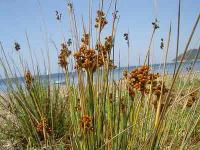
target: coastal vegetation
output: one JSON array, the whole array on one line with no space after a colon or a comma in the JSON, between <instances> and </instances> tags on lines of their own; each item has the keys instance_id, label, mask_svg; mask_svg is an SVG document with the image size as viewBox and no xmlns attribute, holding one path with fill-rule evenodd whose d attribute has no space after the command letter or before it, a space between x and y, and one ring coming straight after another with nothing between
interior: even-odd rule
<instances>
[{"instance_id":1,"label":"coastal vegetation","mask_svg":"<svg viewBox=\"0 0 200 150\"><path fill-rule=\"evenodd\" d=\"M192 61L191 68L186 74L181 74L183 62L195 31L199 26L200 15L198 14L187 42L182 56L174 69L173 74L167 74L166 66L168 55L168 50L171 43L171 36L172 28L170 24L169 29L167 43L162 46L164 58L163 62L164 66L161 73L156 73L152 71L150 60L152 48L152 41L159 26L157 18L152 23L152 33L144 61L142 65L130 70L128 65L120 80L116 81L112 81L113 70L120 66L114 65L115 40L119 16L117 9L117 0L111 2L112 14L107 13L103 6L107 4L106 1L102 0L94 18L89 17L89 25L86 25L83 20L83 32L80 38L77 32L77 24L73 6L73 3L69 1L67 5L72 34L72 39L61 43L59 47L58 64L65 75L65 85L51 83L50 74L47 74L45 79L41 77L42 75L36 64L31 67L26 65L20 56L20 43L15 42L15 49L19 57L20 64L14 64L10 63L9 58L1 43L0 47L1 51L0 65L5 77L6 91L2 91L0 95L0 146L4 149L61 149L88 150L101 149L105 150L130 149L182 149L199 149L200 145L200 77L193 69L198 57L198 53ZM74 59L74 67L78 76L76 84L70 77L69 58ZM128 33L124 33L124 39L127 44L128 50L123 50L130 53L129 38ZM15 71L22 67L23 85ZM180 22L180 7L181 3L179 0L178 15L178 22ZM103 31L111 24L111 29L108 34ZM56 19L61 21L61 15L56 11ZM110 14L112 19L106 20ZM181 24L178 24L177 30L180 29ZM179 40L177 41L177 48L179 44ZM16 70L12 71L14 65ZM176 38L179 39L179 32ZM32 71L30 68L36 68Z\"/></svg>"}]
</instances>

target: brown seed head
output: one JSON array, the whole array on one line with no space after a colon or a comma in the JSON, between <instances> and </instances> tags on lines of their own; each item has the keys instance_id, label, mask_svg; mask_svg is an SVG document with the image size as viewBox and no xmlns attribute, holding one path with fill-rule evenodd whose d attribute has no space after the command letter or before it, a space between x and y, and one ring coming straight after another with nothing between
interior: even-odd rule
<instances>
[{"instance_id":1,"label":"brown seed head","mask_svg":"<svg viewBox=\"0 0 200 150\"><path fill-rule=\"evenodd\" d=\"M83 131L87 133L93 130L92 124L92 120L91 119L88 115L84 115L84 117L83 115L80 121L80 127Z\"/></svg>"},{"instance_id":2,"label":"brown seed head","mask_svg":"<svg viewBox=\"0 0 200 150\"><path fill-rule=\"evenodd\" d=\"M95 28L100 28L100 32L101 32L105 25L108 23L105 17L105 13L103 11L99 10L97 12L97 16L95 20L96 20Z\"/></svg>"},{"instance_id":3,"label":"brown seed head","mask_svg":"<svg viewBox=\"0 0 200 150\"><path fill-rule=\"evenodd\" d=\"M63 43L61 45L61 49L60 53L58 57L58 64L62 67L60 68L66 69L68 62L67 63L67 59L70 55L71 53L72 52L68 49L67 44Z\"/></svg>"},{"instance_id":4,"label":"brown seed head","mask_svg":"<svg viewBox=\"0 0 200 150\"><path fill-rule=\"evenodd\" d=\"M32 83L34 79L32 76L30 71L29 70L25 72L24 77L26 85L29 89L30 87L31 89Z\"/></svg>"},{"instance_id":5,"label":"brown seed head","mask_svg":"<svg viewBox=\"0 0 200 150\"><path fill-rule=\"evenodd\" d=\"M131 73L126 72L124 75L124 76L127 81L129 85L128 88L130 96L131 95L133 95L133 90L134 92L133 88L134 89L141 92L142 95L147 94L149 90L147 86L147 85L156 80L159 76L158 74L151 74L150 71L150 67L148 66L142 66L140 67L135 69L130 72Z\"/></svg>"},{"instance_id":6,"label":"brown seed head","mask_svg":"<svg viewBox=\"0 0 200 150\"><path fill-rule=\"evenodd\" d=\"M20 44L16 42L15 41L14 46L16 51L18 51L22 48L20 48Z\"/></svg>"}]
</instances>

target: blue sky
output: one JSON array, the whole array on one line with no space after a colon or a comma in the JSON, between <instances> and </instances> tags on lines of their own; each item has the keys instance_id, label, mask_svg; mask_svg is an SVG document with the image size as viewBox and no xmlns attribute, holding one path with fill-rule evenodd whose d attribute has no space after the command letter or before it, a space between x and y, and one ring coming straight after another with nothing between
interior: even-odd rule
<instances>
[{"instance_id":1,"label":"blue sky","mask_svg":"<svg viewBox=\"0 0 200 150\"><path fill-rule=\"evenodd\" d=\"M49 49L50 56L51 72L58 72L59 68L57 64L57 51L51 42L53 40L59 49L60 44L63 40L62 35L63 32L66 39L71 37L69 25L69 20L67 12L67 4L66 0L61 0L57 1L53 0L0 0L0 40L3 45L7 55L15 61L15 65L19 66L18 54L14 51L13 44L16 41L20 43L21 47L20 53L30 66L31 63L29 51L26 38L26 32L27 32L34 58L34 64L36 63L35 56L42 69L44 61L42 55L43 54L47 64L47 52ZM152 63L158 63L162 62L162 58L163 52L160 48L160 39L163 38L166 42L170 21L172 24L172 40L170 48L168 61L171 61L175 55L177 22L178 0L118 0L118 4L117 8L119 11L120 19L117 32L116 43L116 59L115 63L118 64L118 55L120 50L121 56L120 62L122 66L127 66L127 45L123 38L123 34L129 31L130 35L131 53L130 52L131 61L131 65L138 65L138 59L140 55L141 61L142 61L148 46L152 30L151 22L157 17L159 21L160 27L157 31L152 46L153 51L152 54ZM182 0L181 11L181 27L180 52L182 52L185 46L195 21L200 11L200 0ZM81 34L82 20L81 22L82 15L86 23L87 22L88 12L88 4L89 0L73 0L74 7L76 15L80 36ZM200 25L199 25L192 41L190 48L198 47L200 39ZM55 9L62 13L62 21L60 25L55 18ZM92 0L93 18L95 18L95 12L98 8L98 0ZM111 20L108 18L109 23L105 30L105 34L110 32ZM109 4L110 0L105 0L105 3ZM111 9L110 14L111 15L113 9Z\"/></svg>"}]
</instances>

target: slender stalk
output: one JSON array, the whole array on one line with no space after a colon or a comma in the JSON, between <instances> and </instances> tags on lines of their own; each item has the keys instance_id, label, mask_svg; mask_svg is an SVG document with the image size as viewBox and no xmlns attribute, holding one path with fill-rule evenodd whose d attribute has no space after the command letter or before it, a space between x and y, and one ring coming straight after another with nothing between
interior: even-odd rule
<instances>
[{"instance_id":1,"label":"slender stalk","mask_svg":"<svg viewBox=\"0 0 200 150\"><path fill-rule=\"evenodd\" d=\"M173 76L174 76L176 71L177 65L177 60L179 48L179 44L180 34L180 20L181 6L181 0L179 0L178 13L178 21L177 34L177 38L176 51L175 65L174 70Z\"/></svg>"}]
</instances>

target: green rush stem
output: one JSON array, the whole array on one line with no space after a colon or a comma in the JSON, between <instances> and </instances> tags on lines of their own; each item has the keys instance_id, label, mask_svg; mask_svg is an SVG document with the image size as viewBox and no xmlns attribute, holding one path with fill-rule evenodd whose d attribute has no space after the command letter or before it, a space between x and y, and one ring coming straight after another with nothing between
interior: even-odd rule
<instances>
[{"instance_id":1,"label":"green rush stem","mask_svg":"<svg viewBox=\"0 0 200 150\"><path fill-rule=\"evenodd\" d=\"M170 43L171 35L171 22L170 25L168 37L168 41L165 55L164 67L162 80L161 95L160 95L158 104L156 114L155 125L155 129L159 128L158 127L159 122L161 118L160 119L161 111L161 103L163 102L160 102L164 99L162 99L163 95L164 81L165 74L166 64L168 53ZM155 134L153 141L152 142L151 148L153 149L155 148L158 136L158 131L156 136Z\"/></svg>"},{"instance_id":2,"label":"green rush stem","mask_svg":"<svg viewBox=\"0 0 200 150\"><path fill-rule=\"evenodd\" d=\"M155 28L154 28L152 33L149 45L147 53L145 57L144 65L145 64L147 63L148 67L150 63L149 60L150 62L150 57L151 47L153 39L155 32Z\"/></svg>"},{"instance_id":3,"label":"green rush stem","mask_svg":"<svg viewBox=\"0 0 200 150\"><path fill-rule=\"evenodd\" d=\"M94 122L94 118L93 114L94 116L94 101L93 97L94 99L93 88L93 72L90 70L88 70L87 73L87 79L89 94L88 92L89 96L88 94L89 102L89 107L91 112L90 113L91 117L92 115L93 117L92 116L93 120L93 124Z\"/></svg>"},{"instance_id":4,"label":"green rush stem","mask_svg":"<svg viewBox=\"0 0 200 150\"><path fill-rule=\"evenodd\" d=\"M39 104L38 106L39 103L36 97L35 96L34 91L33 93L30 89L29 92L29 93L31 97L38 112L41 119L43 118L43 114L40 109Z\"/></svg>"},{"instance_id":5,"label":"green rush stem","mask_svg":"<svg viewBox=\"0 0 200 150\"><path fill-rule=\"evenodd\" d=\"M67 88L67 92L69 93L70 89L70 77L69 76L68 65L65 70L65 76Z\"/></svg>"},{"instance_id":6,"label":"green rush stem","mask_svg":"<svg viewBox=\"0 0 200 150\"><path fill-rule=\"evenodd\" d=\"M168 106L170 103L171 102L169 98L171 94L173 88L179 72L183 62L183 58L184 59L189 46L193 36L195 32L197 26L199 22L200 16L200 14L199 14L193 28L191 33L190 35L184 51L181 61L177 69L176 73L174 77L169 91L166 98L166 102L160 115L160 118L158 122L157 128L156 128L154 133L153 136L153 140L152 147L156 146L154 145L156 141L158 133L161 127L163 120L163 119L165 116ZM149 139L150 140L149 138L147 142L149 143Z\"/></svg>"},{"instance_id":7,"label":"green rush stem","mask_svg":"<svg viewBox=\"0 0 200 150\"><path fill-rule=\"evenodd\" d=\"M178 21L177 34L177 39L176 52L176 57L174 71L173 76L173 78L176 72L177 64L177 60L179 48L179 41L180 37L179 39L180 35L180 14L181 10L180 12L181 8L181 0L179 0L178 13Z\"/></svg>"},{"instance_id":8,"label":"green rush stem","mask_svg":"<svg viewBox=\"0 0 200 150\"><path fill-rule=\"evenodd\" d=\"M162 81L161 94L159 100L156 114L155 127L156 129L158 125L158 121L160 117L161 105L162 101L161 103L163 95L164 81L166 80L164 80L166 69L166 63L168 55L169 45L170 45L171 33L171 24L170 22L170 27L169 31L168 40L167 46L165 54L164 67Z\"/></svg>"},{"instance_id":9,"label":"green rush stem","mask_svg":"<svg viewBox=\"0 0 200 150\"><path fill-rule=\"evenodd\" d=\"M142 107L142 102L144 99L144 97L143 94L139 100L138 104L135 111L136 111L135 114L134 116L133 114L133 116L132 123L133 121L133 126L137 125L138 118ZM137 132L136 128L132 128L132 133L133 139L132 137L132 143L134 143L134 141L133 141L136 137L134 136L136 136L136 132Z\"/></svg>"}]
</instances>

